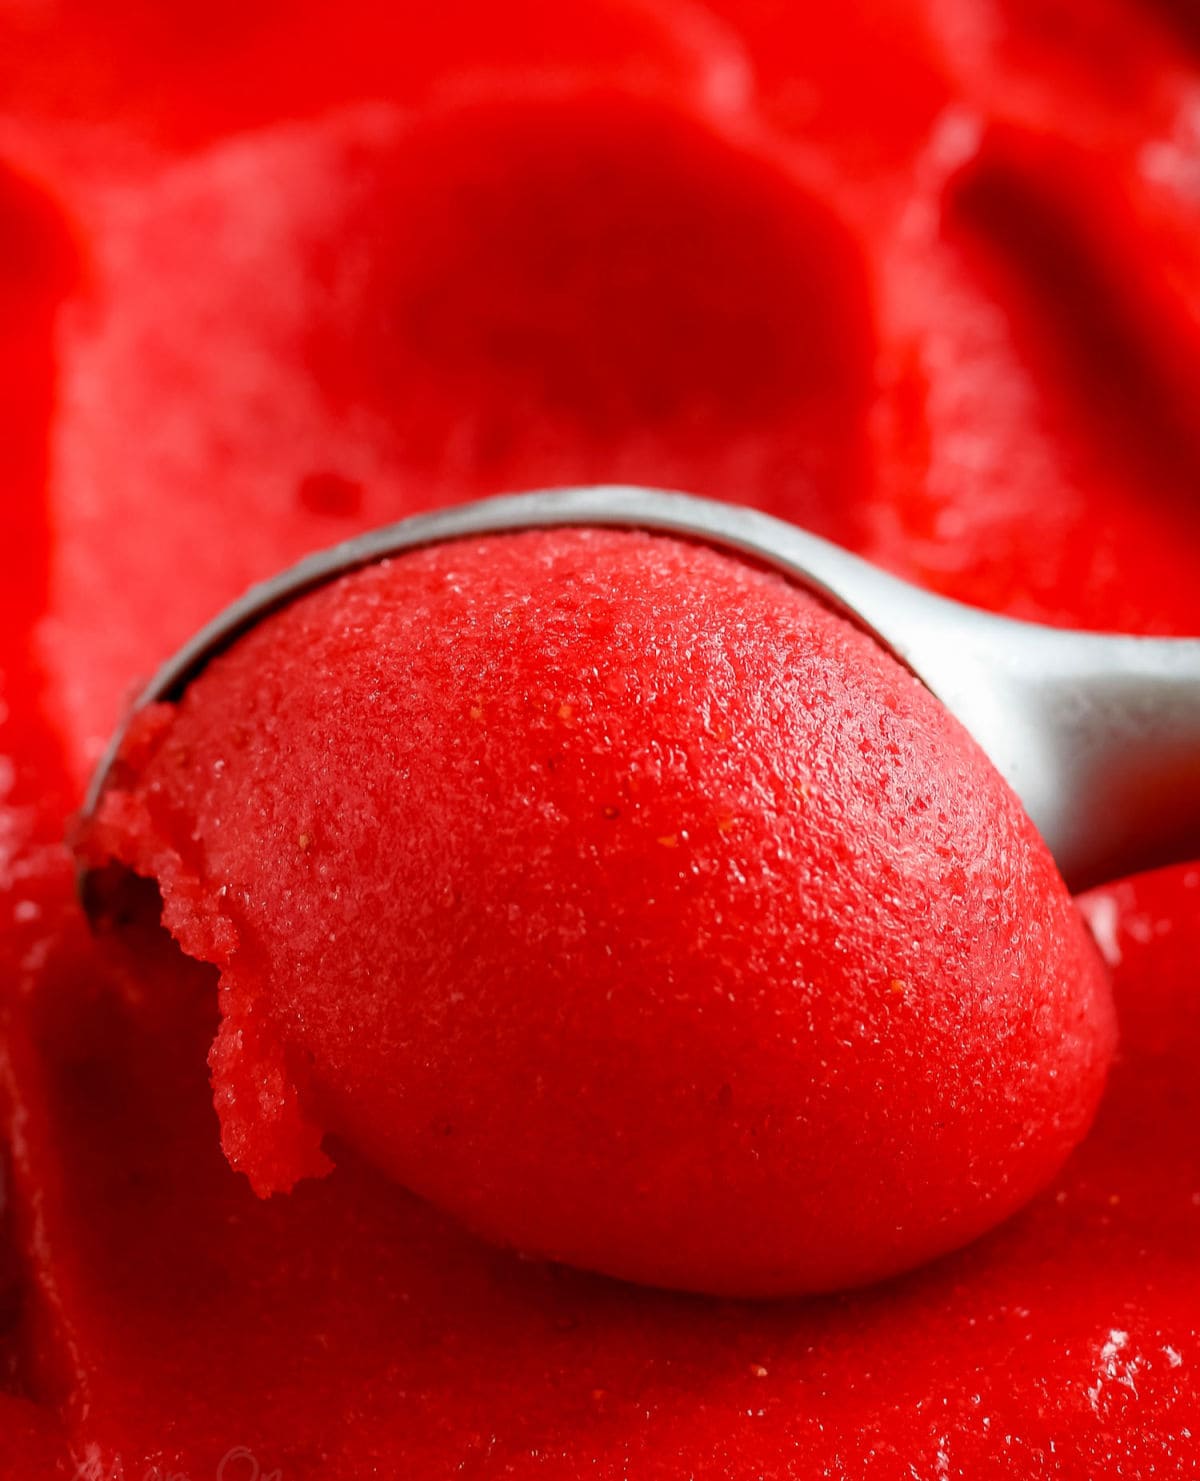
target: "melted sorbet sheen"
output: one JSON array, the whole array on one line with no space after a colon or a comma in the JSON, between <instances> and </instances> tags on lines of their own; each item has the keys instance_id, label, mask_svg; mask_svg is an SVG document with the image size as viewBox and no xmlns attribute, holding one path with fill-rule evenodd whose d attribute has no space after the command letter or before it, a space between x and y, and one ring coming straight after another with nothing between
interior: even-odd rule
<instances>
[{"instance_id":1,"label":"melted sorbet sheen","mask_svg":"<svg viewBox=\"0 0 1200 1481\"><path fill-rule=\"evenodd\" d=\"M867 636L782 579L709 550L642 534L559 530L439 545L351 575L275 614L213 663L180 702L141 715L87 848L159 879L167 925L187 952L220 968L221 1026L209 1060L226 1155L264 1196L330 1167L322 1140L331 1132L411 1188L502 1243L633 1280L703 1291L760 1294L826 1289L888 1275L963 1243L1006 1216L1046 1183L1091 1123L1111 1053L1114 1023L1105 973L1049 855L1004 782L932 695Z\"/></svg>"}]
</instances>

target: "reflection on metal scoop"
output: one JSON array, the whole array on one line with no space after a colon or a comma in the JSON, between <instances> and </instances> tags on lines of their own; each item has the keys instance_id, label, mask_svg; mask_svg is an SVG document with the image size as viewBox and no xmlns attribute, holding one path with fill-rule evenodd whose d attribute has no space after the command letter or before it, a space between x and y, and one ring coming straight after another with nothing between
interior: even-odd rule
<instances>
[{"instance_id":1,"label":"reflection on metal scoop","mask_svg":"<svg viewBox=\"0 0 1200 1481\"><path fill-rule=\"evenodd\" d=\"M745 555L815 592L869 631L911 669L973 736L1015 791L1043 836L1069 885L1077 889L1133 870L1200 856L1200 641L1080 633L997 617L923 591L805 531L754 510L690 496L626 486L596 486L501 497L407 519L318 553L252 589L194 636L160 670L134 706L176 699L211 659L269 613L339 575L414 548L466 537L535 528L604 525L662 532ZM93 776L84 809L90 815L103 793L123 737L118 732Z\"/></svg>"}]
</instances>

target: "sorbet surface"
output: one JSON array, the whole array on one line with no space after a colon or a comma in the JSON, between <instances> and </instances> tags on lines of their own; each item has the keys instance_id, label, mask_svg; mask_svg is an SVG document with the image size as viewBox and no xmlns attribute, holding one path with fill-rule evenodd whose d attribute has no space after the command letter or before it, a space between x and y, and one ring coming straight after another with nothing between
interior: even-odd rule
<instances>
[{"instance_id":1,"label":"sorbet surface","mask_svg":"<svg viewBox=\"0 0 1200 1481\"><path fill-rule=\"evenodd\" d=\"M792 1294L862 1283L916 1265L997 1223L1048 1181L1090 1124L1111 1055L1113 1027L1106 973L1045 848L1001 778L929 692L867 635L782 578L703 547L633 532L555 530L446 543L353 573L268 618L194 680L179 704L142 713L85 846L92 863L116 860L161 883L165 922L187 952L220 968L221 1027L210 1058L226 1155L264 1197L329 1168L322 1135L335 1132L401 1182L513 1248L651 1284L726 1294Z\"/></svg>"},{"instance_id":2,"label":"sorbet surface","mask_svg":"<svg viewBox=\"0 0 1200 1481\"><path fill-rule=\"evenodd\" d=\"M1116 883L1083 902L1114 975L1122 1047L1094 1129L1045 1193L993 1235L913 1275L856 1295L756 1306L657 1294L525 1262L476 1241L344 1150L332 1175L262 1203L222 1158L205 1057L218 1026L210 973L91 940L77 914L63 832L134 680L246 585L333 538L456 498L551 483L621 479L746 501L788 515L935 589L1016 615L1141 632L1200 632L1196 513L1200 290L1196 219L1197 33L1181 8L1164 3L855 5L816 17L767 5L608 4L576 10L446 3L421 21L381 22L375 6L217 7L81 4L5 14L0 52L0 428L3 447L0 769L0 1040L7 1172L0 1264L0 1475L270 1475L843 1477L1188 1477L1196 1472L1200 1326L1196 869Z\"/></svg>"}]
</instances>

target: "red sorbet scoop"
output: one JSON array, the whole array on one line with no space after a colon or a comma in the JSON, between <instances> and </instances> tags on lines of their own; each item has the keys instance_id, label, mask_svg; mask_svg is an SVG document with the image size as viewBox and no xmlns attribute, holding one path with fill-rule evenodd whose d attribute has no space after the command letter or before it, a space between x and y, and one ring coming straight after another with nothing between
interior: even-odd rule
<instances>
[{"instance_id":1,"label":"red sorbet scoop","mask_svg":"<svg viewBox=\"0 0 1200 1481\"><path fill-rule=\"evenodd\" d=\"M763 1294L832 1288L888 1275L963 1243L1009 1214L1051 1176L1091 1122L1115 1036L1106 977L1049 855L1010 792L969 737L914 678L863 633L784 580L707 549L641 533L545 531L440 545L347 576L264 621L194 681L181 703L144 712L84 849L159 879L166 923L186 951L220 968L222 1025L210 1059L226 1154L264 1196L326 1168L325 1134L351 1142L404 1183L506 1245L635 1280L717 1293Z\"/></svg>"}]
</instances>

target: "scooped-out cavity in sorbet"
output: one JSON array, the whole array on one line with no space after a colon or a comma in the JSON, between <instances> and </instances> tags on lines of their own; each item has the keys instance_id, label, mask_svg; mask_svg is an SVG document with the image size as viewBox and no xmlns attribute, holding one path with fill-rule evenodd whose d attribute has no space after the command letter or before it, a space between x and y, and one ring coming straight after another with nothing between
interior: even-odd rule
<instances>
[{"instance_id":1,"label":"scooped-out cavity in sorbet","mask_svg":"<svg viewBox=\"0 0 1200 1481\"><path fill-rule=\"evenodd\" d=\"M436 545L343 577L265 619L195 679L179 703L140 714L82 852L158 880L165 923L185 951L219 969L221 1025L209 1060L226 1155L264 1197L330 1167L326 1138L338 1138L485 1236L523 1251L637 1281L706 1292L763 1295L831 1289L884 1277L960 1245L1004 1219L1050 1179L1091 1123L1113 1048L1114 1026L1105 973L1042 840L978 747L920 683L868 636L784 579L704 547L643 533L538 531Z\"/></svg>"}]
</instances>

